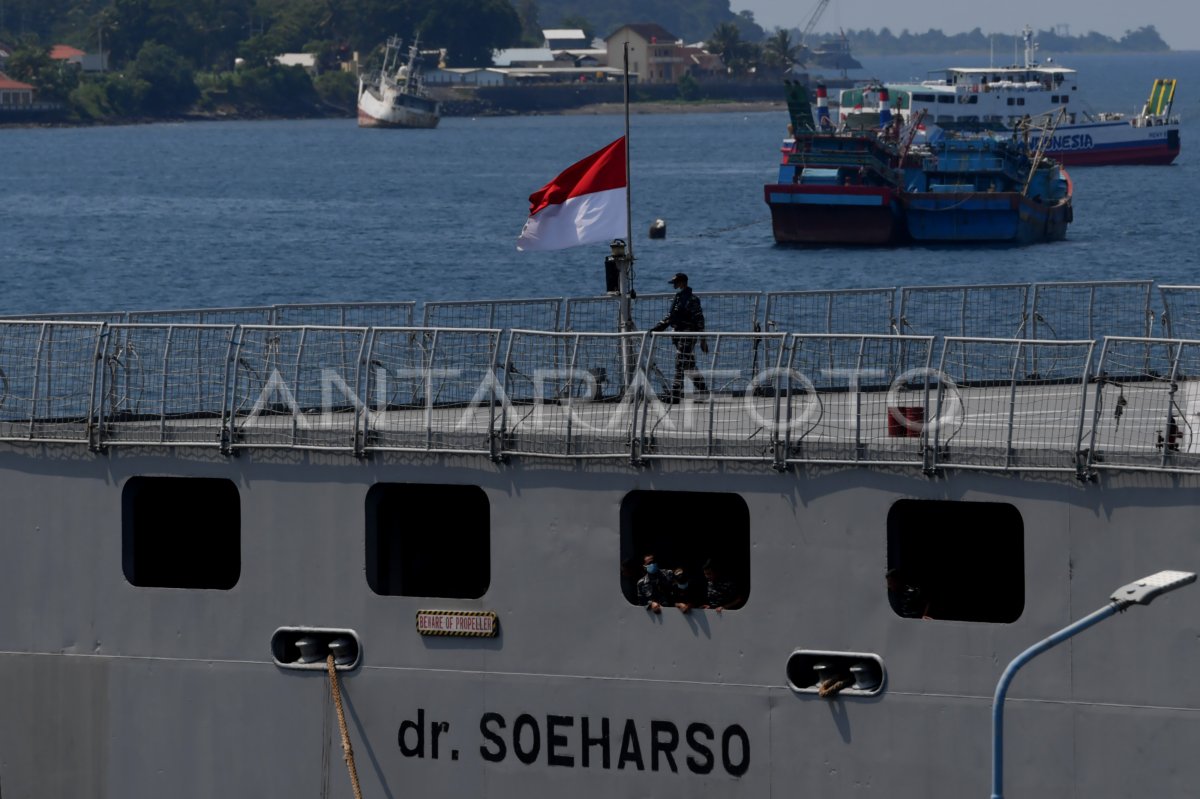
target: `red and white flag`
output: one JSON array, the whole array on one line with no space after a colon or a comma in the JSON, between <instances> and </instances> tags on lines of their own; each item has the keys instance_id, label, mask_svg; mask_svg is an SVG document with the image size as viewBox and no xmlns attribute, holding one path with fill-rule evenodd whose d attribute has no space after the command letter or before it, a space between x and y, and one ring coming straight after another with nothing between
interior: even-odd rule
<instances>
[{"instance_id":1,"label":"red and white flag","mask_svg":"<svg viewBox=\"0 0 1200 799\"><path fill-rule=\"evenodd\" d=\"M622 137L599 151L570 166L553 180L530 196L530 215L517 241L517 251L555 250L588 243L605 242L626 237L628 222L626 202L627 183L625 138Z\"/></svg>"}]
</instances>

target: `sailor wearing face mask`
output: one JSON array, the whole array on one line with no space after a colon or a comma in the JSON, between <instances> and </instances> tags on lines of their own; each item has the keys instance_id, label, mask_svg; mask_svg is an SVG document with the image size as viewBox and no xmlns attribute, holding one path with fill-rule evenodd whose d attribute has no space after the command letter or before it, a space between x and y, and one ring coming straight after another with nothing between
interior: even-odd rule
<instances>
[{"instance_id":1,"label":"sailor wearing face mask","mask_svg":"<svg viewBox=\"0 0 1200 799\"><path fill-rule=\"evenodd\" d=\"M658 567L653 554L646 554L644 558L644 576L637 582L637 594L638 604L646 606L648 610L660 614L662 604L671 600L671 583L666 574Z\"/></svg>"},{"instance_id":2,"label":"sailor wearing face mask","mask_svg":"<svg viewBox=\"0 0 1200 799\"><path fill-rule=\"evenodd\" d=\"M671 574L672 601L676 608L685 613L689 612L691 608L704 605L705 599L705 584L701 581L693 580L688 568L675 568Z\"/></svg>"}]
</instances>

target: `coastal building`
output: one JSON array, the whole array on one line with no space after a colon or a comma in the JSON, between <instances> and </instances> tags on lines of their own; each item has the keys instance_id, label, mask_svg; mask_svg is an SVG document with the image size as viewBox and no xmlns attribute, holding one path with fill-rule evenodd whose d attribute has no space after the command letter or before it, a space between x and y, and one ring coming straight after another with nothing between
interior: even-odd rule
<instances>
[{"instance_id":1,"label":"coastal building","mask_svg":"<svg viewBox=\"0 0 1200 799\"><path fill-rule=\"evenodd\" d=\"M309 53L284 53L275 58L276 63L282 66L300 66L313 75L317 74L318 70L317 55Z\"/></svg>"},{"instance_id":2,"label":"coastal building","mask_svg":"<svg viewBox=\"0 0 1200 799\"><path fill-rule=\"evenodd\" d=\"M679 48L684 63L685 71L697 79L705 79L724 78L727 73L726 65L719 54L709 53L702 43L690 45L684 45Z\"/></svg>"},{"instance_id":3,"label":"coastal building","mask_svg":"<svg viewBox=\"0 0 1200 799\"><path fill-rule=\"evenodd\" d=\"M505 84L505 70L494 68L446 68L427 69L424 73L424 80L427 85L452 86L496 86Z\"/></svg>"},{"instance_id":4,"label":"coastal building","mask_svg":"<svg viewBox=\"0 0 1200 799\"><path fill-rule=\"evenodd\" d=\"M543 29L543 35L546 48L553 50L581 50L591 48L591 41L581 29Z\"/></svg>"},{"instance_id":5,"label":"coastal building","mask_svg":"<svg viewBox=\"0 0 1200 799\"><path fill-rule=\"evenodd\" d=\"M49 58L54 61L75 65L82 71L87 73L102 72L107 71L107 54L102 52L98 54L91 54L69 45L57 44L50 47Z\"/></svg>"},{"instance_id":6,"label":"coastal building","mask_svg":"<svg viewBox=\"0 0 1200 799\"><path fill-rule=\"evenodd\" d=\"M598 39L594 40L588 38L582 29L544 29L543 34L545 47L551 50L556 61L567 62L576 67L584 67L607 66L608 52L603 41Z\"/></svg>"},{"instance_id":7,"label":"coastal building","mask_svg":"<svg viewBox=\"0 0 1200 799\"><path fill-rule=\"evenodd\" d=\"M547 67L556 66L556 60L553 51L547 47L539 48L512 48L496 51L493 55L493 65L497 67Z\"/></svg>"},{"instance_id":8,"label":"coastal building","mask_svg":"<svg viewBox=\"0 0 1200 799\"><path fill-rule=\"evenodd\" d=\"M18 109L32 107L34 100L34 89L32 85L11 79L6 75L0 72L0 109Z\"/></svg>"},{"instance_id":9,"label":"coastal building","mask_svg":"<svg viewBox=\"0 0 1200 799\"><path fill-rule=\"evenodd\" d=\"M49 54L51 60L77 64L81 64L83 58L86 54L83 50L64 44L56 44L51 47Z\"/></svg>"},{"instance_id":10,"label":"coastal building","mask_svg":"<svg viewBox=\"0 0 1200 799\"><path fill-rule=\"evenodd\" d=\"M629 42L629 68L631 73L637 74L641 83L674 83L686 73L688 64L685 59L682 42L674 35L658 24L652 23L634 23L623 26L605 38L608 56L608 66L622 68L625 42Z\"/></svg>"}]
</instances>

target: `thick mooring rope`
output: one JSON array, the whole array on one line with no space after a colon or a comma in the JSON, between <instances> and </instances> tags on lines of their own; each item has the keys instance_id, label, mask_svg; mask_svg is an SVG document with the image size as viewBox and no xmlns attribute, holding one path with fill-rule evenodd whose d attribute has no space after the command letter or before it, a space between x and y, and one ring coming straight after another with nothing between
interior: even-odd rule
<instances>
[{"instance_id":1,"label":"thick mooring rope","mask_svg":"<svg viewBox=\"0 0 1200 799\"><path fill-rule=\"evenodd\" d=\"M330 681L330 687L336 710L345 762L348 770L355 799L362 799L362 795L345 717L339 683L333 654L329 654L326 663Z\"/></svg>"}]
</instances>

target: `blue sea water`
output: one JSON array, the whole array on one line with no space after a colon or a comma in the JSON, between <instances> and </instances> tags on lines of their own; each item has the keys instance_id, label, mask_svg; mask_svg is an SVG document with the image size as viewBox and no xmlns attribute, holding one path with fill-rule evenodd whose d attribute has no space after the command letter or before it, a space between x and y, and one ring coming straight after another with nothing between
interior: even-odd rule
<instances>
[{"instance_id":1,"label":"blue sea water","mask_svg":"<svg viewBox=\"0 0 1200 799\"><path fill-rule=\"evenodd\" d=\"M352 120L225 122L0 131L0 226L5 284L0 313L240 305L279 302L575 296L602 292L604 245L550 253L517 253L514 242L527 214L527 196L569 164L622 135L620 115L446 118L436 131L360 131ZM792 249L774 245L761 186L773 179L787 120L784 109L753 113L635 114L632 121L633 214L639 290L665 290L667 275L685 269L698 290L766 290L1049 280L1156 279L1163 283L1199 283L1200 211L1195 200L1200 164L1200 54L1080 56L1064 63L1080 70L1080 90L1095 110L1138 110L1155 76L1180 78L1175 107L1184 120L1181 157L1173 167L1075 168L1075 219L1066 241L1027 247L960 247L883 249ZM861 77L906 80L949 65L944 57L867 59ZM651 242L645 233L656 216L668 223L668 238ZM960 57L955 65L974 66L987 60Z\"/></svg>"}]
</instances>

